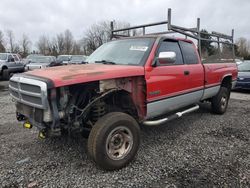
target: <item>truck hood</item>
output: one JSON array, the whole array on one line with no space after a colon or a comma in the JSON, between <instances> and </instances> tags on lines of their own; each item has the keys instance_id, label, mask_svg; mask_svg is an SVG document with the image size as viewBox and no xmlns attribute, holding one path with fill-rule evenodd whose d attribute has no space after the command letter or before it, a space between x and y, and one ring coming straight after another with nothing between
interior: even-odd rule
<instances>
[{"instance_id":1,"label":"truck hood","mask_svg":"<svg viewBox=\"0 0 250 188\"><path fill-rule=\"evenodd\" d=\"M144 67L140 66L115 65L93 64L84 64L82 65L72 65L52 67L51 68L43 69L36 70L25 73L27 75L29 75L37 77L41 77L49 80L53 82L54 86L54 87L58 87L76 84L80 83L84 83L94 81L109 79L127 77L144 75Z\"/></svg>"}]
</instances>

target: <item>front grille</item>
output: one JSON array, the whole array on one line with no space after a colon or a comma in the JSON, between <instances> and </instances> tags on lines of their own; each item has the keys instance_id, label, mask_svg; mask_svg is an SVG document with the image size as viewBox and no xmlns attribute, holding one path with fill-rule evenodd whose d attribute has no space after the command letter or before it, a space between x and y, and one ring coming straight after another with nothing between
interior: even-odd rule
<instances>
[{"instance_id":1,"label":"front grille","mask_svg":"<svg viewBox=\"0 0 250 188\"><path fill-rule=\"evenodd\" d=\"M20 88L25 91L36 93L41 93L41 88L38 86L32 85L21 83L20 84Z\"/></svg>"},{"instance_id":2,"label":"front grille","mask_svg":"<svg viewBox=\"0 0 250 188\"><path fill-rule=\"evenodd\" d=\"M38 80L26 78L21 76L15 75L10 79L9 84L10 95L16 100L21 103L34 107L41 109L46 109L48 105L47 96L47 87L46 83Z\"/></svg>"}]
</instances>

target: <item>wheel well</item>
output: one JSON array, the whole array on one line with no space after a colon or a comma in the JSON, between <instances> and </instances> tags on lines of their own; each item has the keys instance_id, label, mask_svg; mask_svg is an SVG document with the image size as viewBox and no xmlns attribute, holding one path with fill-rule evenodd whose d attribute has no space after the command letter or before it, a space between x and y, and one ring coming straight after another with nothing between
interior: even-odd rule
<instances>
[{"instance_id":1,"label":"wheel well","mask_svg":"<svg viewBox=\"0 0 250 188\"><path fill-rule=\"evenodd\" d=\"M225 87L229 89L230 90L231 90L232 84L232 76L228 76L224 77L221 83L221 87Z\"/></svg>"},{"instance_id":2,"label":"wheel well","mask_svg":"<svg viewBox=\"0 0 250 188\"><path fill-rule=\"evenodd\" d=\"M124 90L119 91L115 92L111 95L105 100L106 104L110 106L111 108L111 112L112 110L114 111L119 110L126 113L130 115L136 119L138 120L138 118L139 118L137 109L135 103L134 103L130 93Z\"/></svg>"}]
</instances>

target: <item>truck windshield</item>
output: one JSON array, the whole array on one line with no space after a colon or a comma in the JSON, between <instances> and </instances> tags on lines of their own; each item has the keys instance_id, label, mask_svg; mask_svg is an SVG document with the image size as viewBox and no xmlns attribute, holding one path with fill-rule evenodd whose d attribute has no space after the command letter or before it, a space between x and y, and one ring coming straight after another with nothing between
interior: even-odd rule
<instances>
[{"instance_id":1,"label":"truck windshield","mask_svg":"<svg viewBox=\"0 0 250 188\"><path fill-rule=\"evenodd\" d=\"M0 54L0 60L6 60L7 59L7 55L5 54Z\"/></svg>"},{"instance_id":2,"label":"truck windshield","mask_svg":"<svg viewBox=\"0 0 250 188\"><path fill-rule=\"evenodd\" d=\"M153 44L154 40L153 38L138 38L134 39L128 39L112 41L104 44L101 46L88 57L86 61L89 63L103 63L112 62L112 64L129 65L139 65L142 61L144 56L145 57L149 52Z\"/></svg>"}]
</instances>

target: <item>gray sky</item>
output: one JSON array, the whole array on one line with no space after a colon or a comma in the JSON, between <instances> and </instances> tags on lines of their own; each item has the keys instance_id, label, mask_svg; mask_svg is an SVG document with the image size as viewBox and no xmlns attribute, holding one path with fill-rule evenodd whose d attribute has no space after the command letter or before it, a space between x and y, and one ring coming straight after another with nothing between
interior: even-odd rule
<instances>
[{"instance_id":1,"label":"gray sky","mask_svg":"<svg viewBox=\"0 0 250 188\"><path fill-rule=\"evenodd\" d=\"M250 39L250 0L174 0L1 0L0 7L0 30L5 31L8 29L12 29L18 42L23 33L26 33L34 43L38 40L39 36L44 34L53 37L57 33L62 32L66 29L70 29L76 39L80 39L84 35L84 30L94 23L104 20L114 20L125 21L135 25L166 20L167 12L167 8L172 8L173 16L173 24L190 27L196 27L196 17L201 17L201 28L205 28L211 31L218 31L230 34L233 27L235 30L235 38L244 37Z\"/></svg>"}]
</instances>

